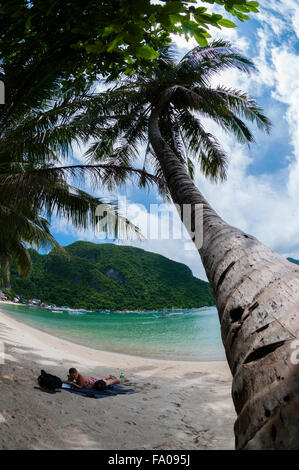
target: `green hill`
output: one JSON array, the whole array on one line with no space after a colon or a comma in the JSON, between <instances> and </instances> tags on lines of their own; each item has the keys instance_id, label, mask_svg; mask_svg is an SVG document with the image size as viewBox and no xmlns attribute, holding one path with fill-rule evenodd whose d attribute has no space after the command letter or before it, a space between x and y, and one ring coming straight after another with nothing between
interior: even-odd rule
<instances>
[{"instance_id":1,"label":"green hill","mask_svg":"<svg viewBox=\"0 0 299 470\"><path fill-rule=\"evenodd\" d=\"M33 268L29 278L21 278L13 266L12 271L12 287L14 291L28 299L37 297L47 304L66 305L73 308L122 310L131 309L138 309L145 310L183 307L188 308L214 304L208 283L194 277L191 271L186 265L170 260L163 256L136 248L127 246L119 246L112 244L97 244L80 241L65 247L70 255L70 260L53 252L47 255L41 255L34 251L31 252Z\"/></svg>"}]
</instances>

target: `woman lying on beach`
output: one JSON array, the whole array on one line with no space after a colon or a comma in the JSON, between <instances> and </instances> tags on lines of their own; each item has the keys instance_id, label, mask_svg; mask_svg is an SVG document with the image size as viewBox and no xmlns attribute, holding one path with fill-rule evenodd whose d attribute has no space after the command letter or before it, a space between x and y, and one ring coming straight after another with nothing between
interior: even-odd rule
<instances>
[{"instance_id":1,"label":"woman lying on beach","mask_svg":"<svg viewBox=\"0 0 299 470\"><path fill-rule=\"evenodd\" d=\"M121 380L112 375L107 376L103 377L90 377L88 378L79 373L74 367L69 369L68 379L67 383L76 387L77 388L93 388L99 390L104 389L108 386L121 383ZM128 382L128 378L124 378L123 381Z\"/></svg>"}]
</instances>

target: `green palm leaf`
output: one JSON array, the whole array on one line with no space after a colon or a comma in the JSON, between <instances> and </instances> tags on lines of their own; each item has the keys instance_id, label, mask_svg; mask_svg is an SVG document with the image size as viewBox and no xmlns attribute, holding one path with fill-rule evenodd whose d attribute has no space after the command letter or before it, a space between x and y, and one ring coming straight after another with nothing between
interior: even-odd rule
<instances>
[{"instance_id":1,"label":"green palm leaf","mask_svg":"<svg viewBox=\"0 0 299 470\"><path fill-rule=\"evenodd\" d=\"M144 170L148 164L160 182L163 181L163 170L148 141L148 123L151 114L155 109L159 116L159 128L165 141L179 160L184 161L189 174L193 174L197 166L205 176L215 180L225 180L228 158L219 141L204 129L203 120L207 118L214 120L222 129L236 137L239 142L249 144L254 142L253 134L247 122L256 124L259 129L269 132L272 125L253 98L241 91L220 86L213 88L210 84L211 76L225 69L236 69L249 74L255 70L253 63L246 58L226 40L212 41L208 47L196 47L177 62L172 51L161 51L155 73L150 77L138 71L130 77L118 81L117 85L106 92L106 112L111 117L103 125L99 139L95 139L86 154L90 161L121 162L131 166L138 152L138 146L147 144ZM94 99L91 115L101 117L101 106L98 111ZM164 181L164 193L167 194L167 188Z\"/></svg>"}]
</instances>

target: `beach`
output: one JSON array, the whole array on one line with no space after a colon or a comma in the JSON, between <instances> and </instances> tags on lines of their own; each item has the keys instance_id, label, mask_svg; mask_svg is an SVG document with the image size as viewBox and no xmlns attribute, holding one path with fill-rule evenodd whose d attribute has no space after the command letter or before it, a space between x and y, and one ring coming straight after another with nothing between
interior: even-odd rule
<instances>
[{"instance_id":1,"label":"beach","mask_svg":"<svg viewBox=\"0 0 299 470\"><path fill-rule=\"evenodd\" d=\"M120 450L171 450L234 449L233 427L236 416L231 397L231 374L226 361L179 361L161 360L108 352L90 348L56 337L20 322L2 312L0 303L0 339L4 345L4 361L0 365L0 449L79 449ZM122 370L134 384L133 388L139 393L109 397L98 400L79 396L62 390L54 394L45 393L37 388L37 379L41 369L65 379L69 367L75 367L85 375L102 376L112 373L118 377Z\"/></svg>"}]
</instances>

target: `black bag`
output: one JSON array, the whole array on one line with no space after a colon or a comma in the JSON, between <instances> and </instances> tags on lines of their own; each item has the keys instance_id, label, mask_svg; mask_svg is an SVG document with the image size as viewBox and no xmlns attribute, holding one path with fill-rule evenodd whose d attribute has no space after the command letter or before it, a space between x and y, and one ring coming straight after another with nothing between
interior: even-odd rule
<instances>
[{"instance_id":1,"label":"black bag","mask_svg":"<svg viewBox=\"0 0 299 470\"><path fill-rule=\"evenodd\" d=\"M106 390L107 388L106 382L105 381L100 379L101 380L96 381L93 385L93 387L94 389L102 391L102 390Z\"/></svg>"},{"instance_id":2,"label":"black bag","mask_svg":"<svg viewBox=\"0 0 299 470\"><path fill-rule=\"evenodd\" d=\"M56 389L60 389L62 386L62 382L60 378L56 376L47 373L43 370L41 370L41 374L38 378L38 383L41 389L52 392L56 391L54 390Z\"/></svg>"}]
</instances>

